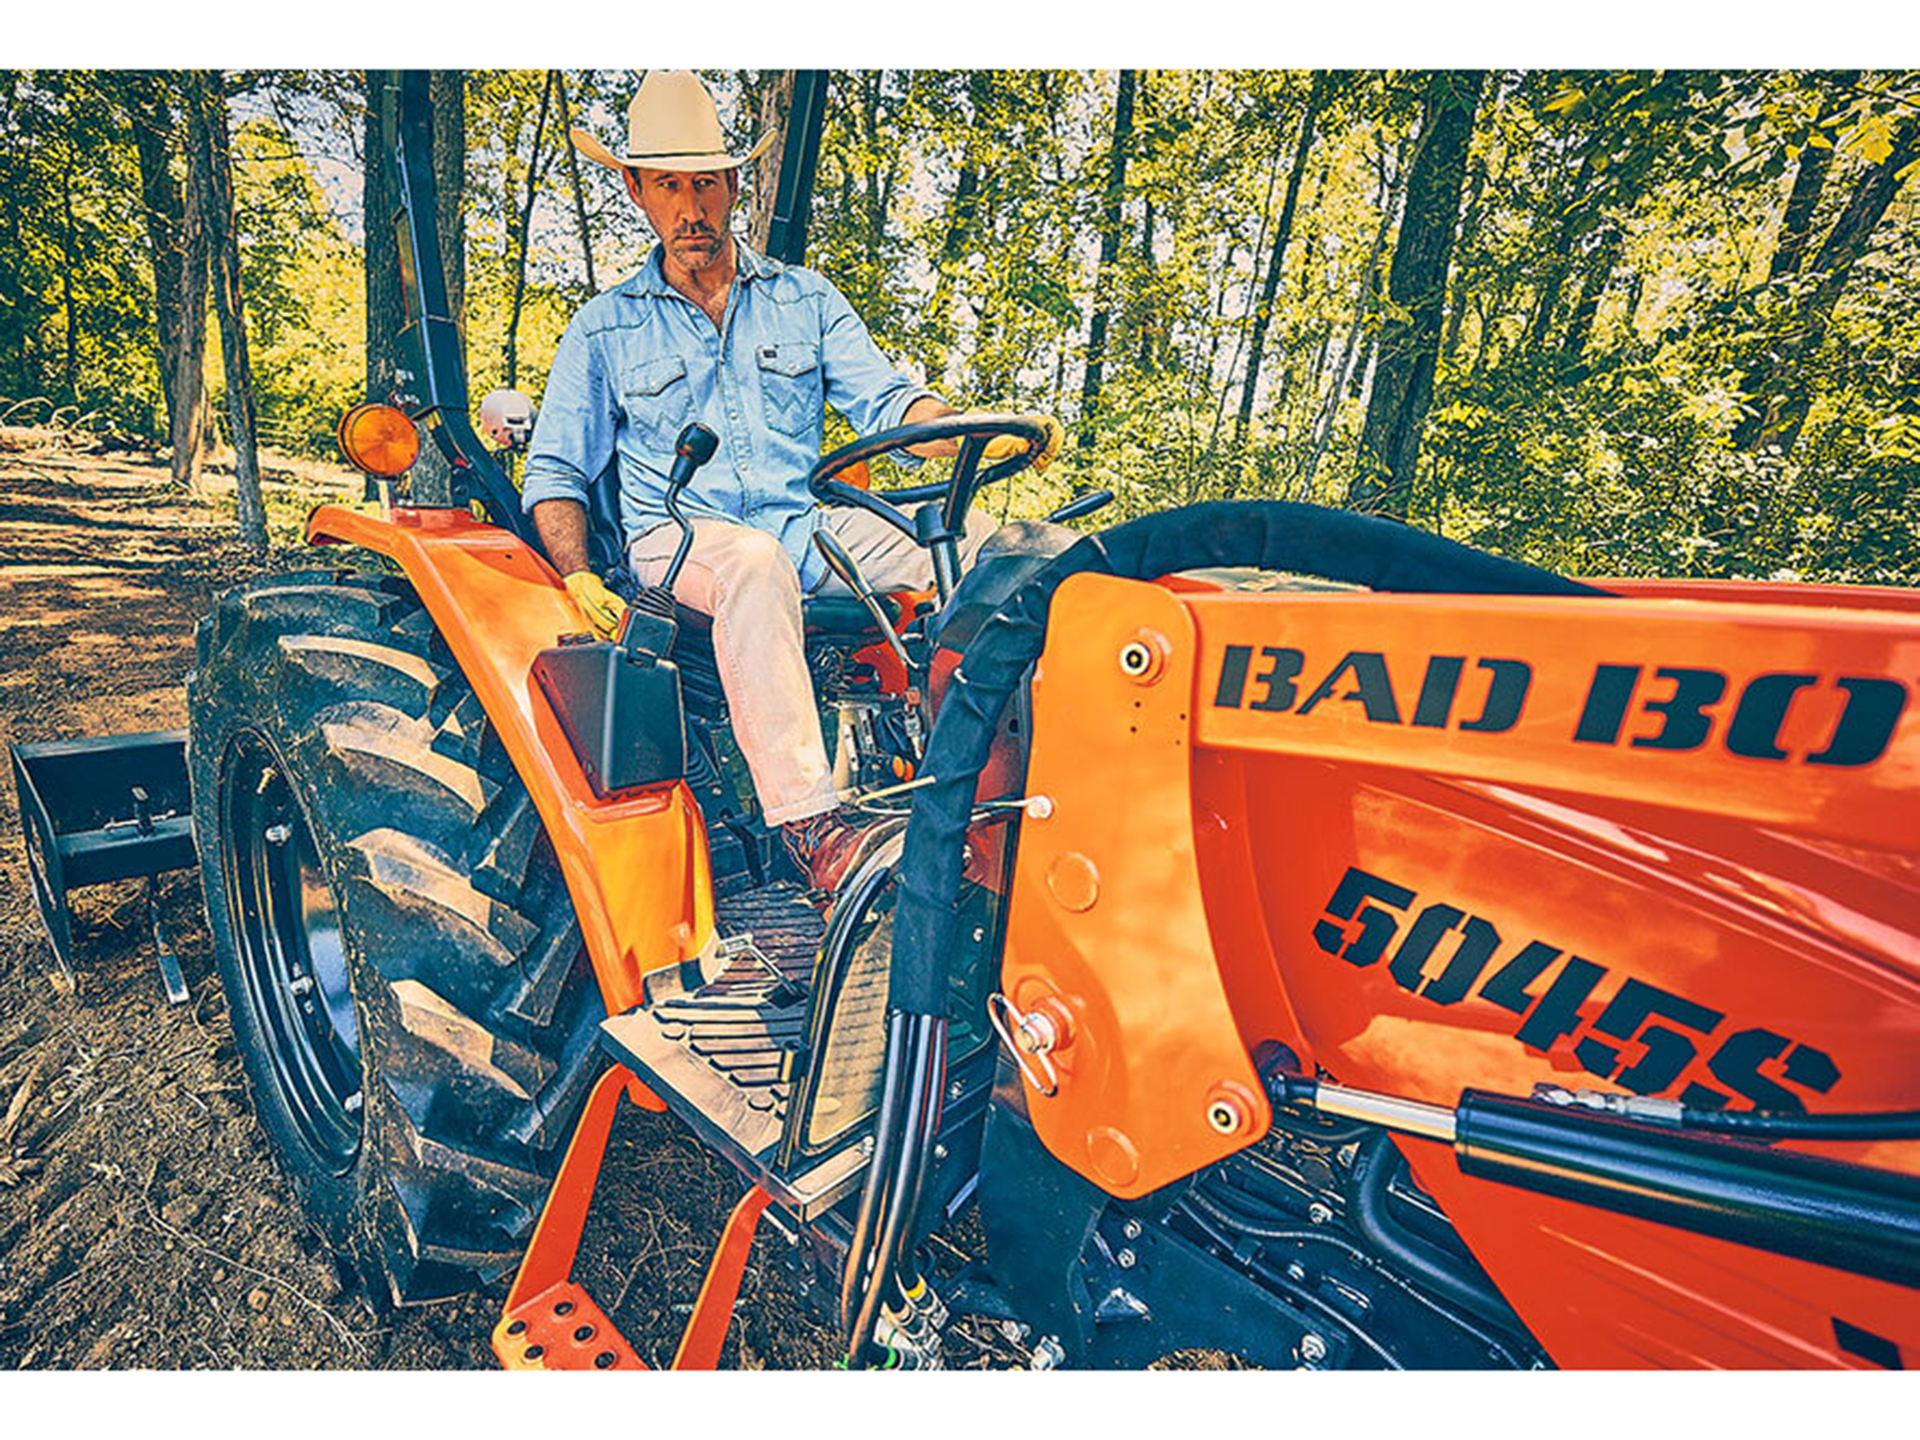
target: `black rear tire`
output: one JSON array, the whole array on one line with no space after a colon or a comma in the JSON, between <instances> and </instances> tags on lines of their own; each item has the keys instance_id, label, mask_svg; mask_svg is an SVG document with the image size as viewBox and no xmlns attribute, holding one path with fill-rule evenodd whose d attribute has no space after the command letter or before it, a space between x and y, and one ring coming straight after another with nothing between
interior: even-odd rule
<instances>
[{"instance_id":1,"label":"black rear tire","mask_svg":"<svg viewBox=\"0 0 1920 1440\"><path fill-rule=\"evenodd\" d=\"M375 1301L420 1302L460 1293L512 1272L542 1206L554 1165L596 1071L595 1028L602 1013L566 888L534 807L477 700L411 589L399 578L334 570L265 577L222 595L197 632L197 670L189 680L189 755L201 872L215 954L258 1116L310 1217Z\"/></svg>"}]
</instances>

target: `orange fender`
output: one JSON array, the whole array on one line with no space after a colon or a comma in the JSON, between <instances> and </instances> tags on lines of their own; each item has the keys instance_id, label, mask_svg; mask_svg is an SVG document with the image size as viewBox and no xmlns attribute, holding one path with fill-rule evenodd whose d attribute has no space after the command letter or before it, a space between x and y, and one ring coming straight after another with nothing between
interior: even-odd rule
<instances>
[{"instance_id":1,"label":"orange fender","mask_svg":"<svg viewBox=\"0 0 1920 1440\"><path fill-rule=\"evenodd\" d=\"M643 974L696 954L714 929L712 882L704 825L692 794L680 783L597 799L530 670L536 654L584 625L556 574L538 553L510 533L453 509L395 509L390 519L337 506L320 506L307 519L309 544L354 544L394 560L412 584L487 713L544 823L568 887L607 1010L617 1014L641 1003Z\"/></svg>"}]
</instances>

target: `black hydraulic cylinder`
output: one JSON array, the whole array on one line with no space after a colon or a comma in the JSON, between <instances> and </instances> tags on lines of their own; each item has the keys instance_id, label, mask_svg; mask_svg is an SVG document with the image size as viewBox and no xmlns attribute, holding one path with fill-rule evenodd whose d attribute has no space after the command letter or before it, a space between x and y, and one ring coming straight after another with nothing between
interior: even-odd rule
<instances>
[{"instance_id":1,"label":"black hydraulic cylinder","mask_svg":"<svg viewBox=\"0 0 1920 1440\"><path fill-rule=\"evenodd\" d=\"M1911 1287L1920 1287L1920 1179L1902 1173L1860 1166L1601 1114L1580 1113L1538 1101L1467 1091L1457 1112L1455 1154L1463 1173L1656 1221Z\"/></svg>"}]
</instances>

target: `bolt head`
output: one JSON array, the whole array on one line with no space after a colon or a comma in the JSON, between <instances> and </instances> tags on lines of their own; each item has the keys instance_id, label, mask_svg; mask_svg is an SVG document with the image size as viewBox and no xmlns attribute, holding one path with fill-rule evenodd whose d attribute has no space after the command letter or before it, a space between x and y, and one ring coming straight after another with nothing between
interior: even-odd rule
<instances>
[{"instance_id":1,"label":"bolt head","mask_svg":"<svg viewBox=\"0 0 1920 1440\"><path fill-rule=\"evenodd\" d=\"M1130 1248L1123 1248L1115 1254L1115 1260L1121 1269L1133 1268L1137 1261L1136 1253Z\"/></svg>"},{"instance_id":2,"label":"bolt head","mask_svg":"<svg viewBox=\"0 0 1920 1440\"><path fill-rule=\"evenodd\" d=\"M1333 1219L1332 1209L1324 1203L1316 1200L1309 1206L1308 1217L1311 1223L1318 1225L1327 1223Z\"/></svg>"},{"instance_id":3,"label":"bolt head","mask_svg":"<svg viewBox=\"0 0 1920 1440\"><path fill-rule=\"evenodd\" d=\"M1301 1357L1310 1363L1317 1363L1325 1359L1328 1352L1325 1341L1319 1335L1310 1332L1302 1336L1299 1346Z\"/></svg>"},{"instance_id":4,"label":"bolt head","mask_svg":"<svg viewBox=\"0 0 1920 1440\"><path fill-rule=\"evenodd\" d=\"M1223 1135L1232 1135L1243 1129L1249 1119L1244 1108L1236 1099L1226 1096L1216 1096L1208 1102L1206 1115L1209 1126L1217 1133Z\"/></svg>"},{"instance_id":5,"label":"bolt head","mask_svg":"<svg viewBox=\"0 0 1920 1440\"><path fill-rule=\"evenodd\" d=\"M1143 1231L1143 1226L1137 1218L1128 1218L1123 1222L1122 1233L1125 1238L1131 1240L1139 1238Z\"/></svg>"}]
</instances>

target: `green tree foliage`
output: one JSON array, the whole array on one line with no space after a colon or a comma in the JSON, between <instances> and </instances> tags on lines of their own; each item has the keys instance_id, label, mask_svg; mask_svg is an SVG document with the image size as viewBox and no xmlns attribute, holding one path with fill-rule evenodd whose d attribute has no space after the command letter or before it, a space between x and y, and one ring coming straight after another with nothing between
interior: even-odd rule
<instances>
[{"instance_id":1,"label":"green tree foliage","mask_svg":"<svg viewBox=\"0 0 1920 1440\"><path fill-rule=\"evenodd\" d=\"M1362 433L1397 436L1393 502L1414 523L1574 572L1920 580L1920 76L1910 72L1492 71L1481 80L1457 177L1421 178L1436 78L1426 72L1119 72L879 70L832 75L808 258L846 291L884 349L960 405L1051 411L1091 442L993 497L1008 514L1037 514L1083 485L1117 489L1116 517L1224 494L1342 502L1377 471ZM165 443L152 255L134 125L142 94L114 75L0 71L0 393ZM366 82L357 72L231 72L234 182L261 433L282 450L327 453L334 416L366 388L362 215ZM585 298L637 269L652 241L616 175L560 148L568 123L614 141L636 79L630 71L474 71L464 78L464 324L474 394L514 375L537 398L561 329ZM738 147L780 109L782 71L704 71ZM223 414L217 353L209 355L215 414ZM1414 331L1420 374L1402 373Z\"/></svg>"}]
</instances>

